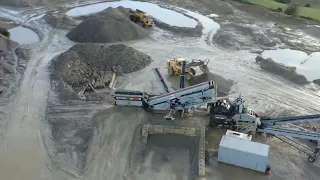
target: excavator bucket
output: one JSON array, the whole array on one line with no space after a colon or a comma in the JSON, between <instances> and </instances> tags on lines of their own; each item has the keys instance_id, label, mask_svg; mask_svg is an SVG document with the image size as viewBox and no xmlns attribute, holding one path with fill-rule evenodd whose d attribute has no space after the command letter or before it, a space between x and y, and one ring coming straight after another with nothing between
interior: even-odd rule
<instances>
[{"instance_id":1,"label":"excavator bucket","mask_svg":"<svg viewBox=\"0 0 320 180\"><path fill-rule=\"evenodd\" d=\"M207 66L210 60L208 59L204 60L206 61L201 61L201 65L200 63L199 68L204 74L208 74L209 73L209 69L208 66Z\"/></svg>"}]
</instances>

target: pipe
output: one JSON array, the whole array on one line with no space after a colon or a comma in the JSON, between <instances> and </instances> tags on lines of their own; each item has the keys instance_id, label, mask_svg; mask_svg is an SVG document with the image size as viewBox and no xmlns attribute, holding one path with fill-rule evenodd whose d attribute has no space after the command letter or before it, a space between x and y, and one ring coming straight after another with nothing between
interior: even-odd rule
<instances>
[{"instance_id":1,"label":"pipe","mask_svg":"<svg viewBox=\"0 0 320 180\"><path fill-rule=\"evenodd\" d=\"M184 88L185 76L186 61L182 61L181 64L182 62L181 67L180 83L180 89Z\"/></svg>"}]
</instances>

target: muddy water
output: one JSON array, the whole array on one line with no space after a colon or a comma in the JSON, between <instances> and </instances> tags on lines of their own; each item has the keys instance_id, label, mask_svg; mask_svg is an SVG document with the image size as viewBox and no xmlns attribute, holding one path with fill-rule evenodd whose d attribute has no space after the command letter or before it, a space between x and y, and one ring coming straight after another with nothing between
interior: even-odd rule
<instances>
[{"instance_id":1,"label":"muddy water","mask_svg":"<svg viewBox=\"0 0 320 180\"><path fill-rule=\"evenodd\" d=\"M18 42L20 44L29 44L40 41L39 40L39 36L33 31L27 28L25 28L20 26L15 28L9 29L10 34L10 38L14 41Z\"/></svg>"},{"instance_id":2,"label":"muddy water","mask_svg":"<svg viewBox=\"0 0 320 180\"><path fill-rule=\"evenodd\" d=\"M309 81L312 81L316 79L320 79L320 60L319 62L320 56L320 52L317 52L313 53L309 56L304 52L296 50L286 49L279 49L277 50L272 50L264 51L262 54L264 58L270 58L279 63L283 64L287 66L293 66L297 68L297 73L304 75Z\"/></svg>"},{"instance_id":3,"label":"muddy water","mask_svg":"<svg viewBox=\"0 0 320 180\"><path fill-rule=\"evenodd\" d=\"M168 9L162 8L159 6L155 4L143 2L131 1L119 1L117 2L112 2L102 3L75 8L68 11L66 14L73 17L77 16L86 15L99 12L109 7L111 7L115 8L121 6L127 8L138 9L146 12L150 15L172 26L185 27L195 27L198 23L193 19L187 17L182 14L176 12Z\"/></svg>"}]
</instances>

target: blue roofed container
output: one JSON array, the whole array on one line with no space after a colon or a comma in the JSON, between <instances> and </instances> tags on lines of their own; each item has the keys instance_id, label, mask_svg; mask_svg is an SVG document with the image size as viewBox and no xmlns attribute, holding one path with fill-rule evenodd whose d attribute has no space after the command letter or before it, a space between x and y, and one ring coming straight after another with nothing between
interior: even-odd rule
<instances>
[{"instance_id":1,"label":"blue roofed container","mask_svg":"<svg viewBox=\"0 0 320 180\"><path fill-rule=\"evenodd\" d=\"M224 135L221 140L220 142L218 154L218 161L221 162L233 165L250 169L257 171L264 172L266 171L269 151L269 145L264 144L250 141L251 140L240 138L234 137L226 135Z\"/></svg>"}]
</instances>

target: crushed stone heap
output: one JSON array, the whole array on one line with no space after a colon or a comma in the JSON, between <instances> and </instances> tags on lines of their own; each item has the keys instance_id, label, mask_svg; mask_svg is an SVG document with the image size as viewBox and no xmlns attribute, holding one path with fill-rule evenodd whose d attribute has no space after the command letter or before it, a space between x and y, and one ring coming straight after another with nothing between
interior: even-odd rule
<instances>
[{"instance_id":1,"label":"crushed stone heap","mask_svg":"<svg viewBox=\"0 0 320 180\"><path fill-rule=\"evenodd\" d=\"M75 42L84 43L107 43L132 40L141 39L148 35L148 31L143 28L135 23L131 22L126 12L130 10L122 7L115 8L111 8L111 7L97 14L88 17L82 22L77 26L70 31L66 36L71 40Z\"/></svg>"},{"instance_id":2,"label":"crushed stone heap","mask_svg":"<svg viewBox=\"0 0 320 180\"><path fill-rule=\"evenodd\" d=\"M63 81L72 87L77 87L81 84L85 83L93 77L95 72L111 70L115 66L119 69L121 69L122 73L128 73L140 70L142 69L151 63L151 57L133 48L120 44L107 46L95 44L79 44L75 45L65 52L58 56L56 60L53 61L53 68L54 72L61 77Z\"/></svg>"}]
</instances>

